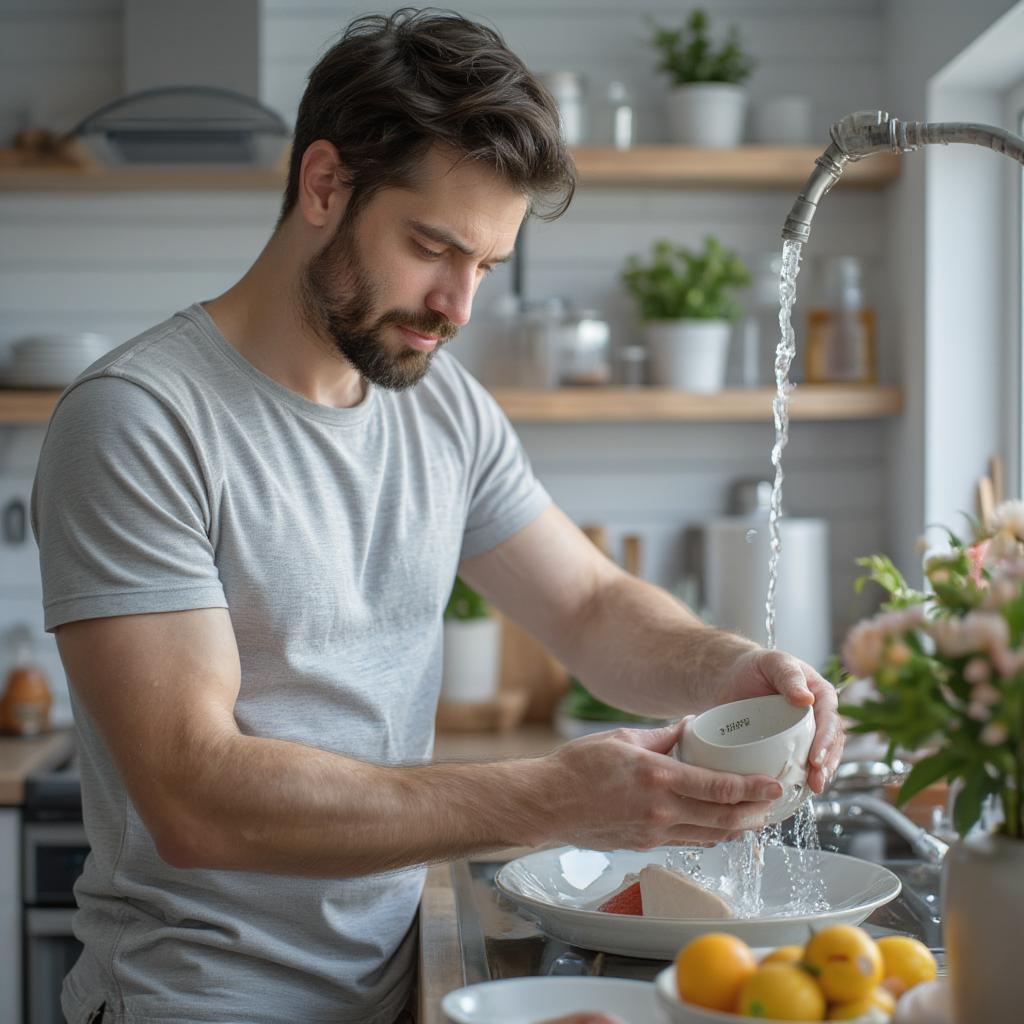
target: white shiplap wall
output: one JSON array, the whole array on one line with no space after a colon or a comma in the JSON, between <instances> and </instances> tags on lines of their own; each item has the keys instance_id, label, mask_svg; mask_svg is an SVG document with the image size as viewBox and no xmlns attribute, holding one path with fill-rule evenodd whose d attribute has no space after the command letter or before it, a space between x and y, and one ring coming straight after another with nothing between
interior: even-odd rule
<instances>
[{"instance_id":1,"label":"white shiplap wall","mask_svg":"<svg viewBox=\"0 0 1024 1024\"><path fill-rule=\"evenodd\" d=\"M0 193L0 355L10 340L33 330L90 329L124 339L191 301L215 295L244 272L270 232L279 202L275 194L186 193L116 195ZM769 425L525 426L520 432L541 478L574 519L607 523L613 536L640 531L648 541L645 574L669 586L682 574L681 539L686 525L722 512L729 480L767 474L771 439ZM526 286L529 296L563 295L605 311L620 342L636 333L631 310L616 282L624 257L663 235L694 244L712 230L746 257L777 249L782 220L793 198L787 191L584 190L565 219L553 225L531 223L526 234ZM755 96L795 91L812 95L816 129L824 140L827 123L850 110L885 104L881 50L883 0L710 0L705 5L719 23L735 22L759 63L751 84ZM121 13L119 0L0 0L0 128L29 113L65 127L120 91ZM655 72L643 14L678 23L688 5L657 3L631 10L616 0L563 0L557 5L529 0L479 0L458 9L495 25L535 71L569 67L586 75L595 98L613 78L627 81L635 98L639 141L664 140L664 84ZM787 508L794 514L827 516L832 524L833 603L838 627L852 615L850 584L854 555L886 546L883 483L887 428L880 424L797 424L787 454ZM320 0L264 0L262 17L262 100L292 119L309 67L362 6ZM864 257L876 296L888 291L881 225L884 199L878 194L841 191L830 198L816 221L812 257L846 251ZM28 480L40 431L0 430L0 474L11 483ZM467 364L478 366L487 331L476 325L460 343ZM886 331L891 319L882 307L883 366L895 365ZM509 279L497 275L477 302L484 309ZM21 579L0 581L0 593L30 586Z\"/></svg>"}]
</instances>

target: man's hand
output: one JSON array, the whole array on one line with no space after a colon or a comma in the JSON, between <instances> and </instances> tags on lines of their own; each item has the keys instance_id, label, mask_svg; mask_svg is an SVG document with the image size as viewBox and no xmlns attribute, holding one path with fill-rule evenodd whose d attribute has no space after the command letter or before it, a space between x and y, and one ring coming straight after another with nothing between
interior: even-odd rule
<instances>
[{"instance_id":1,"label":"man's hand","mask_svg":"<svg viewBox=\"0 0 1024 1024\"><path fill-rule=\"evenodd\" d=\"M716 772L681 763L669 755L683 728L683 723L651 730L620 729L583 738L564 745L544 759L556 770L545 774L549 782L536 801L543 810L545 836L591 849L649 849L662 845L709 845L737 837L743 831L759 827L767 816L771 802L782 794L782 785L768 776Z\"/></svg>"},{"instance_id":2,"label":"man's hand","mask_svg":"<svg viewBox=\"0 0 1024 1024\"><path fill-rule=\"evenodd\" d=\"M833 776L842 754L844 743L843 725L837 710L838 702L835 688L808 664L786 653L758 648L742 653L736 660L721 689L723 703L762 695L781 694L793 705L813 705L816 724L816 733L810 749L808 764L808 783L814 792L820 794Z\"/></svg>"}]
</instances>

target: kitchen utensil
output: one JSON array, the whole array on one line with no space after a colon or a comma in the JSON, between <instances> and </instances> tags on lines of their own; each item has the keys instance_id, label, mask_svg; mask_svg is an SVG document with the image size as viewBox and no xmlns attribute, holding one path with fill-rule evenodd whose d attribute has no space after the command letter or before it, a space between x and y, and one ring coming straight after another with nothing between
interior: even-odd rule
<instances>
[{"instance_id":1,"label":"kitchen utensil","mask_svg":"<svg viewBox=\"0 0 1024 1024\"><path fill-rule=\"evenodd\" d=\"M688 722L677 747L677 756L685 763L712 770L742 774L763 774L777 779L783 787L783 795L773 803L767 821L775 824L791 816L807 798L807 759L815 731L813 711L810 706L793 706L782 695L771 695L732 702L712 708Z\"/></svg>"},{"instance_id":2,"label":"kitchen utensil","mask_svg":"<svg viewBox=\"0 0 1024 1024\"><path fill-rule=\"evenodd\" d=\"M523 915L534 920L547 935L584 948L650 959L672 959L686 942L711 928L737 935L752 946L773 946L805 942L810 930L840 923L859 924L880 906L898 897L902 885L894 873L877 864L828 851L813 856L819 866L828 910L785 916L792 902L793 880L783 847L766 847L762 892L764 907L758 917L708 920L686 919L673 920L603 913L592 909L619 887L627 873L636 873L649 863L668 865L668 857L678 854L678 847L661 847L648 851L593 851L564 846L535 852L509 862L499 870L494 881L500 892L511 900ZM722 847L714 847L702 852L702 872L714 878L724 873Z\"/></svg>"}]
</instances>

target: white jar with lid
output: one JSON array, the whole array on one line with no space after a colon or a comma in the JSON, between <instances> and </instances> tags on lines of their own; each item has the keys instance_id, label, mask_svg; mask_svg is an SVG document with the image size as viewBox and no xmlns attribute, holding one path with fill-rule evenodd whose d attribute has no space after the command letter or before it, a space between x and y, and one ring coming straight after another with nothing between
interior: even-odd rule
<instances>
[{"instance_id":1,"label":"white jar with lid","mask_svg":"<svg viewBox=\"0 0 1024 1024\"><path fill-rule=\"evenodd\" d=\"M555 71L540 74L537 76L554 98L559 110L564 141L569 147L582 144L586 136L585 84L583 79L579 74L569 71Z\"/></svg>"}]
</instances>

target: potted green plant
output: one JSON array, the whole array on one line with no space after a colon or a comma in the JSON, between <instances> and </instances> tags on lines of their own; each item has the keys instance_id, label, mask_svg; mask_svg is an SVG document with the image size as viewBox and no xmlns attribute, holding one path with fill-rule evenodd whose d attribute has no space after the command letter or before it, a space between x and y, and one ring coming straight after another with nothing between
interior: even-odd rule
<instances>
[{"instance_id":1,"label":"potted green plant","mask_svg":"<svg viewBox=\"0 0 1024 1024\"><path fill-rule=\"evenodd\" d=\"M841 710L856 721L855 732L878 732L890 742L890 756L903 751L927 753L917 760L898 797L902 804L929 784L944 779L954 783L953 823L962 838L946 854L943 874L942 915L957 1021L1005 1020L1008 1008L1024 1005L1024 973L1005 969L1004 950L1016 947L1024 912L1024 686L1024 502L1000 504L986 529L974 524L970 542L949 533L949 549L926 559L927 593L911 589L891 561L880 554L858 561L870 571L860 582L872 579L889 593L881 613L855 626L845 640L842 662L850 676L873 679L877 697Z\"/></svg>"},{"instance_id":2,"label":"potted green plant","mask_svg":"<svg viewBox=\"0 0 1024 1024\"><path fill-rule=\"evenodd\" d=\"M498 690L500 667L500 621L491 614L486 600L457 576L444 615L444 642L441 699L451 703L484 703L494 698Z\"/></svg>"},{"instance_id":3,"label":"potted green plant","mask_svg":"<svg viewBox=\"0 0 1024 1024\"><path fill-rule=\"evenodd\" d=\"M684 144L722 148L734 147L742 142L748 94L743 84L756 64L742 49L735 25L729 29L724 43L717 47L708 36L708 17L703 9L695 9L680 29L666 28L653 22L652 46L662 55L658 68L670 76L673 87L668 100L669 123L673 140Z\"/></svg>"},{"instance_id":4,"label":"potted green plant","mask_svg":"<svg viewBox=\"0 0 1024 1024\"><path fill-rule=\"evenodd\" d=\"M652 384L694 392L712 392L720 390L724 385L732 323L742 312L734 297L735 291L749 284L749 273L742 261L711 235L705 239L703 251L694 251L665 240L655 241L649 261L644 261L634 255L629 257L621 277L622 282L635 301L642 321L650 356Z\"/></svg>"}]
</instances>

